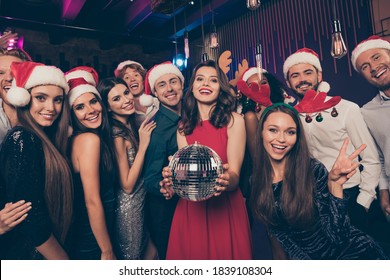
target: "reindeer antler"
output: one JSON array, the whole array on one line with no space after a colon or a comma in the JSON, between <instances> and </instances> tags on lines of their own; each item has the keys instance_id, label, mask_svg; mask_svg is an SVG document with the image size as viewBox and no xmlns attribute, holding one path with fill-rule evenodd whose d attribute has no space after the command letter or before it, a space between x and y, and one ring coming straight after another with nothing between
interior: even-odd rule
<instances>
[{"instance_id":1,"label":"reindeer antler","mask_svg":"<svg viewBox=\"0 0 390 280\"><path fill-rule=\"evenodd\" d=\"M219 57L218 60L218 64L219 66L226 75L230 70L230 65L232 61L231 56L231 51L227 50L228 51L224 51Z\"/></svg>"},{"instance_id":2,"label":"reindeer antler","mask_svg":"<svg viewBox=\"0 0 390 280\"><path fill-rule=\"evenodd\" d=\"M248 63L249 62L245 59L243 59L241 65L239 62L238 66L238 70L235 73L235 78L229 81L229 82L232 86L236 86L238 81L239 80L240 80L245 71L249 68Z\"/></svg>"}]
</instances>

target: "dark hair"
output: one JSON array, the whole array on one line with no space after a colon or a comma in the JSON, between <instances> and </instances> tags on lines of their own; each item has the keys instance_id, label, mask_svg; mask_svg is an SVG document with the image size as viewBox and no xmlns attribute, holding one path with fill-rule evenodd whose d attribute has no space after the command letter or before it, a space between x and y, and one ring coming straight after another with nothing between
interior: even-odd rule
<instances>
[{"instance_id":1,"label":"dark hair","mask_svg":"<svg viewBox=\"0 0 390 280\"><path fill-rule=\"evenodd\" d=\"M179 131L187 135L191 134L196 126L201 121L200 118L199 111L196 100L192 91L196 75L198 70L203 67L211 67L217 70L217 76L220 87L220 91L216 103L210 112L210 122L214 127L219 128L226 126L230 121L232 117L232 113L235 107L235 98L231 93L231 88L229 84L228 79L224 72L219 67L215 61L209 60L198 64L195 68L194 68L187 91L184 98L183 103L182 118L179 124Z\"/></svg>"},{"instance_id":2,"label":"dark hair","mask_svg":"<svg viewBox=\"0 0 390 280\"><path fill-rule=\"evenodd\" d=\"M284 217L288 224L294 227L307 227L313 223L316 212L314 205L314 176L311 170L311 161L310 154L304 133L302 124L299 116L293 107L286 104L275 104L263 112L260 119L256 137L256 149L254 161L253 184L252 192L250 198L251 206L254 216L262 221L267 225L275 225L280 221L280 217L276 217L275 212L275 199L273 193L273 178L274 174L270 158L264 147L262 134L265 122L272 113L277 112L281 112L290 116L295 123L297 128L296 133L297 139L294 146L286 157L286 163L282 189L281 192L280 203Z\"/></svg>"},{"instance_id":3,"label":"dark hair","mask_svg":"<svg viewBox=\"0 0 390 280\"><path fill-rule=\"evenodd\" d=\"M19 121L22 126L30 130L39 137L42 143L45 161L45 187L44 192L46 205L53 225L53 233L63 245L72 221L73 211L73 193L72 176L68 161L66 157L66 151L68 142L69 114L68 100L64 98L62 109L60 114L52 125L44 130L39 126L31 115L30 108L31 100L28 106L16 108L17 116Z\"/></svg>"},{"instance_id":4,"label":"dark hair","mask_svg":"<svg viewBox=\"0 0 390 280\"><path fill-rule=\"evenodd\" d=\"M134 147L137 153L138 149L139 143L139 138L138 131L135 120L135 114L130 115L128 118L128 122L130 126L127 126L121 122L112 117L112 112L108 112L109 117L109 121L112 127L116 127L122 130L128 136L133 147ZM110 108L108 101L108 94L116 85L121 84L125 86L128 90L128 87L126 83L123 79L119 78L110 77L100 81L97 87L98 92L102 95L102 101L106 107L106 108Z\"/></svg>"},{"instance_id":5,"label":"dark hair","mask_svg":"<svg viewBox=\"0 0 390 280\"><path fill-rule=\"evenodd\" d=\"M283 103L284 101L284 93L286 92L286 88L284 84L279 81L275 76L267 72L262 74L267 78L269 86L271 91L270 98L272 103ZM252 100L248 98L244 95L242 95L242 103L243 107L242 112L244 114L249 111L255 111L256 104L257 103Z\"/></svg>"},{"instance_id":6,"label":"dark hair","mask_svg":"<svg viewBox=\"0 0 390 280\"><path fill-rule=\"evenodd\" d=\"M71 108L71 118L73 129L73 136L80 134L89 132L98 135L100 139L100 145L101 163L105 170L107 170L110 175L115 177L110 178L116 178L117 170L116 161L114 156L115 154L113 141L111 135L111 129L108 118L107 110L101 99L97 94L93 93L96 98L100 104L102 108L102 123L99 128L94 129L85 127L77 118L75 115L73 108Z\"/></svg>"},{"instance_id":7,"label":"dark hair","mask_svg":"<svg viewBox=\"0 0 390 280\"><path fill-rule=\"evenodd\" d=\"M120 70L116 70L114 71L114 75L119 78L122 78L122 80L124 76L127 68L128 68L132 69L136 71L141 75L143 79L145 79L146 73L147 71L143 68L137 64L133 63L134 64L129 64L125 66Z\"/></svg>"}]
</instances>

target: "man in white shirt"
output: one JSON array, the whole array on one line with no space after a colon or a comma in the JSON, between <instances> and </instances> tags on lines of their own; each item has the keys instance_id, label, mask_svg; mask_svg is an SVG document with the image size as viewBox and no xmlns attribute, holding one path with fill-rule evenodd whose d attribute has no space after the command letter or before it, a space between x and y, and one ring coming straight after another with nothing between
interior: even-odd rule
<instances>
[{"instance_id":1,"label":"man in white shirt","mask_svg":"<svg viewBox=\"0 0 390 280\"><path fill-rule=\"evenodd\" d=\"M363 168L351 177L344 185L344 193L348 199L348 212L350 216L352 224L364 231L368 232L368 217L367 213L372 203L376 198L376 188L379 182L380 168L379 156L373 139L364 121L358 105L352 102L342 99L336 105L324 110L310 113L302 112L300 114L311 153L313 157L319 160L330 170L338 155L344 139L348 137L350 140L347 152L349 155L362 144L366 144L367 148L361 153L360 162ZM317 53L310 49L306 48L297 51L288 57L283 66L283 71L288 87L292 89L301 101L306 92L313 89L317 92L328 92L330 88L329 84L323 81L321 64ZM328 96L325 102L331 98Z\"/></svg>"}]
</instances>

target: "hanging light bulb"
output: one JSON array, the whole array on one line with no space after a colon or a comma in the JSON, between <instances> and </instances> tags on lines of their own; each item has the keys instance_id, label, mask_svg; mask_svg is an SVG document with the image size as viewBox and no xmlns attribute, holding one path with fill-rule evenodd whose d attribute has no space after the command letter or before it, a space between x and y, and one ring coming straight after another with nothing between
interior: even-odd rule
<instances>
[{"instance_id":1,"label":"hanging light bulb","mask_svg":"<svg viewBox=\"0 0 390 280\"><path fill-rule=\"evenodd\" d=\"M208 60L209 60L209 58L208 53L203 53L202 56L202 62L204 62Z\"/></svg>"},{"instance_id":2,"label":"hanging light bulb","mask_svg":"<svg viewBox=\"0 0 390 280\"><path fill-rule=\"evenodd\" d=\"M333 20L333 28L332 39L331 54L333 58L339 59L343 57L347 54L347 49L341 33L341 25L339 20Z\"/></svg>"},{"instance_id":3,"label":"hanging light bulb","mask_svg":"<svg viewBox=\"0 0 390 280\"><path fill-rule=\"evenodd\" d=\"M215 24L213 24L211 25L210 36L210 48L215 49L216 47L217 49L219 45L218 40L218 35L217 33Z\"/></svg>"},{"instance_id":4,"label":"hanging light bulb","mask_svg":"<svg viewBox=\"0 0 390 280\"><path fill-rule=\"evenodd\" d=\"M261 6L261 1L259 0L247 0L246 3L247 8L251 10L255 10Z\"/></svg>"},{"instance_id":5,"label":"hanging light bulb","mask_svg":"<svg viewBox=\"0 0 390 280\"><path fill-rule=\"evenodd\" d=\"M257 70L258 72L258 76L261 83L263 76L262 59L262 48L261 44L257 44L259 45L256 45L255 57Z\"/></svg>"},{"instance_id":6,"label":"hanging light bulb","mask_svg":"<svg viewBox=\"0 0 390 280\"><path fill-rule=\"evenodd\" d=\"M332 0L332 15L333 19L332 24L333 29L332 32L332 38L331 53L332 57L339 59L345 56L347 52L347 49L342 36L341 31L341 25L339 19L337 19L336 4L336 0Z\"/></svg>"},{"instance_id":7,"label":"hanging light bulb","mask_svg":"<svg viewBox=\"0 0 390 280\"><path fill-rule=\"evenodd\" d=\"M189 36L188 31L185 31L184 34L184 49L185 57L187 60L190 56L189 43Z\"/></svg>"}]
</instances>

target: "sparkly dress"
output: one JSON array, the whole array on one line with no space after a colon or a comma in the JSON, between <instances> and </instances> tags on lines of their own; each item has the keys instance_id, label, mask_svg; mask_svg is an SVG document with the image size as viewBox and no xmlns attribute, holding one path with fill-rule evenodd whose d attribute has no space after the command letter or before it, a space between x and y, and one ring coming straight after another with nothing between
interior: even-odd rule
<instances>
[{"instance_id":1,"label":"sparkly dress","mask_svg":"<svg viewBox=\"0 0 390 280\"><path fill-rule=\"evenodd\" d=\"M188 201L180 198L176 208L171 228L167 254L167 259L184 260L208 259L212 260L223 259L252 259L251 246L251 239L249 222L244 200L240 188L238 188L234 191L223 192L220 196L211 198L205 201L199 202ZM203 121L202 124L197 126L191 135L185 136L189 145L196 141L200 144L210 147L219 155L225 164L227 161L227 127L217 129L208 121Z\"/></svg>"},{"instance_id":2,"label":"sparkly dress","mask_svg":"<svg viewBox=\"0 0 390 280\"><path fill-rule=\"evenodd\" d=\"M132 259L133 260L142 259L144 253L147 245L148 236L144 221L144 208L146 191L143 186L143 178L139 177L131 194L127 194L120 188L117 193L116 224L118 251L118 258L128 260ZM130 168L133 164L136 156L136 151L133 144L131 148L127 150L127 155ZM131 142L130 137L124 133L124 131L117 127L113 127L113 137L121 137Z\"/></svg>"},{"instance_id":3,"label":"sparkly dress","mask_svg":"<svg viewBox=\"0 0 390 280\"><path fill-rule=\"evenodd\" d=\"M328 173L324 165L316 160L312 160L312 169L314 174L316 186L314 194L314 201L318 211L318 218L310 228L301 229L293 227L287 223L283 216L283 211L280 204L280 197L283 186L282 182L273 184L274 195L275 199L276 216L279 220L277 225L270 227L270 231L279 241L290 259L315 259L319 260L358 259L368 260L375 259L386 259L388 258L380 247L371 237L354 227L350 225L350 221L346 207L347 198L340 199L333 196L328 189ZM257 242L254 235L254 243Z\"/></svg>"}]
</instances>

